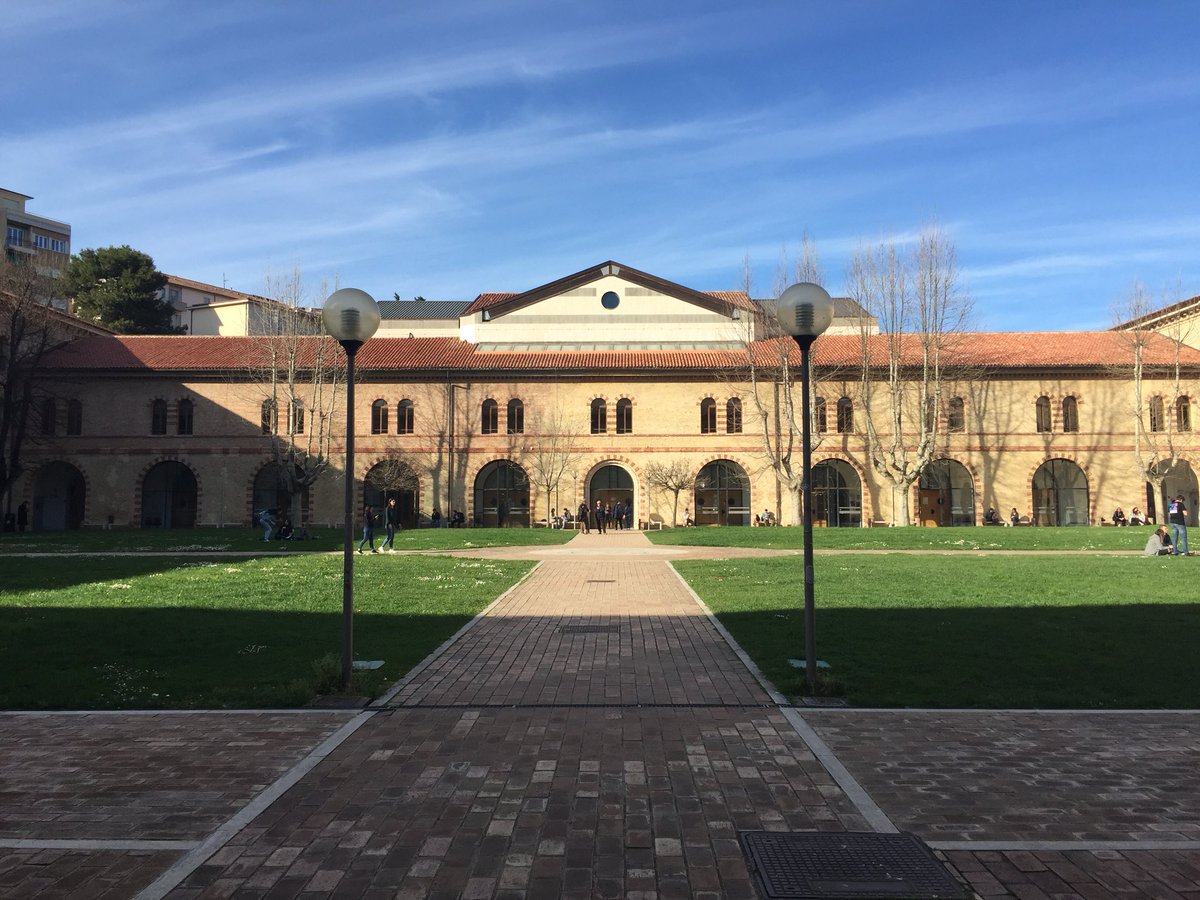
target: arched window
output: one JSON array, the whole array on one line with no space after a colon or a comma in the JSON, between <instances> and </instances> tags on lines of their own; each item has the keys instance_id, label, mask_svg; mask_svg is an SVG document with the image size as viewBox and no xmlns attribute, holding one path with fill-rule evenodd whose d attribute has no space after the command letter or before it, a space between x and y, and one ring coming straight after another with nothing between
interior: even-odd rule
<instances>
[{"instance_id":1,"label":"arched window","mask_svg":"<svg viewBox=\"0 0 1200 900\"><path fill-rule=\"evenodd\" d=\"M371 434L387 434L389 425L388 420L388 404L382 399L378 399L372 402L371 411Z\"/></svg>"},{"instance_id":2,"label":"arched window","mask_svg":"<svg viewBox=\"0 0 1200 900\"><path fill-rule=\"evenodd\" d=\"M1191 432L1190 409L1190 400L1188 396L1180 396L1176 402L1177 431L1182 432Z\"/></svg>"},{"instance_id":3,"label":"arched window","mask_svg":"<svg viewBox=\"0 0 1200 900\"><path fill-rule=\"evenodd\" d=\"M965 423L964 402L962 397L952 397L949 402L947 416L947 427L949 432L963 432L965 429Z\"/></svg>"},{"instance_id":4,"label":"arched window","mask_svg":"<svg viewBox=\"0 0 1200 900\"><path fill-rule=\"evenodd\" d=\"M278 422L278 412L276 402L272 399L268 399L263 401L261 408L261 430L263 434L273 434L277 432Z\"/></svg>"},{"instance_id":5,"label":"arched window","mask_svg":"<svg viewBox=\"0 0 1200 900\"><path fill-rule=\"evenodd\" d=\"M633 432L632 417L632 402L627 398L622 398L617 401L616 408L616 434L629 434Z\"/></svg>"},{"instance_id":6,"label":"arched window","mask_svg":"<svg viewBox=\"0 0 1200 900\"><path fill-rule=\"evenodd\" d=\"M177 434L182 435L191 435L193 432L193 415L194 409L192 401L188 399L183 399L179 401L177 409Z\"/></svg>"},{"instance_id":7,"label":"arched window","mask_svg":"<svg viewBox=\"0 0 1200 900\"><path fill-rule=\"evenodd\" d=\"M523 412L524 411L523 402L519 399L514 398L509 401L507 405L507 434L522 434L524 431Z\"/></svg>"},{"instance_id":8,"label":"arched window","mask_svg":"<svg viewBox=\"0 0 1200 900\"><path fill-rule=\"evenodd\" d=\"M825 433L827 430L827 413L826 402L823 397L817 397L814 402L813 411L813 429L818 433Z\"/></svg>"},{"instance_id":9,"label":"arched window","mask_svg":"<svg viewBox=\"0 0 1200 900\"><path fill-rule=\"evenodd\" d=\"M397 434L412 434L414 430L414 403L409 399L403 399L398 403L397 410Z\"/></svg>"},{"instance_id":10,"label":"arched window","mask_svg":"<svg viewBox=\"0 0 1200 900\"><path fill-rule=\"evenodd\" d=\"M716 404L714 399L710 398L706 398L701 402L700 413L700 432L703 434L709 434L716 433Z\"/></svg>"},{"instance_id":11,"label":"arched window","mask_svg":"<svg viewBox=\"0 0 1200 900\"><path fill-rule=\"evenodd\" d=\"M1075 433L1079 431L1078 410L1076 398L1072 396L1068 396L1063 399L1062 404L1062 427L1064 433Z\"/></svg>"},{"instance_id":12,"label":"arched window","mask_svg":"<svg viewBox=\"0 0 1200 900\"><path fill-rule=\"evenodd\" d=\"M290 432L295 435L299 435L304 433L305 423L305 412L303 399L294 399L291 404L290 409L290 423L289 421Z\"/></svg>"},{"instance_id":13,"label":"arched window","mask_svg":"<svg viewBox=\"0 0 1200 900\"><path fill-rule=\"evenodd\" d=\"M1040 433L1049 433L1052 429L1050 399L1046 396L1042 396L1037 399L1035 407L1036 417L1036 430Z\"/></svg>"},{"instance_id":14,"label":"arched window","mask_svg":"<svg viewBox=\"0 0 1200 900\"><path fill-rule=\"evenodd\" d=\"M482 402L481 411L481 433L486 435L498 433L498 402L490 398Z\"/></svg>"},{"instance_id":15,"label":"arched window","mask_svg":"<svg viewBox=\"0 0 1200 900\"><path fill-rule=\"evenodd\" d=\"M82 418L83 414L81 401L75 399L68 401L67 410L66 433L70 436L78 436L82 434Z\"/></svg>"},{"instance_id":16,"label":"arched window","mask_svg":"<svg viewBox=\"0 0 1200 900\"><path fill-rule=\"evenodd\" d=\"M854 432L854 424L853 405L851 400L847 397L841 397L837 403L837 429L838 433L848 434Z\"/></svg>"},{"instance_id":17,"label":"arched window","mask_svg":"<svg viewBox=\"0 0 1200 900\"><path fill-rule=\"evenodd\" d=\"M1163 398L1156 396L1150 399L1149 404L1149 430L1152 432L1160 432L1165 429L1164 410Z\"/></svg>"},{"instance_id":18,"label":"arched window","mask_svg":"<svg viewBox=\"0 0 1200 900\"><path fill-rule=\"evenodd\" d=\"M165 435L167 432L167 405L165 401L161 399L157 399L152 402L151 419L151 434L156 435Z\"/></svg>"},{"instance_id":19,"label":"arched window","mask_svg":"<svg viewBox=\"0 0 1200 900\"><path fill-rule=\"evenodd\" d=\"M590 409L591 421L591 434L604 434L607 430L606 412L607 408L606 401L601 398L596 398L591 403Z\"/></svg>"},{"instance_id":20,"label":"arched window","mask_svg":"<svg viewBox=\"0 0 1200 900\"><path fill-rule=\"evenodd\" d=\"M726 431L731 434L738 433L742 433L743 429L742 416L742 404L740 398L731 398L727 401L726 420Z\"/></svg>"},{"instance_id":21,"label":"arched window","mask_svg":"<svg viewBox=\"0 0 1200 900\"><path fill-rule=\"evenodd\" d=\"M40 418L41 430L41 434L45 436L53 436L56 432L57 409L55 400L51 398L46 398L42 401Z\"/></svg>"}]
</instances>

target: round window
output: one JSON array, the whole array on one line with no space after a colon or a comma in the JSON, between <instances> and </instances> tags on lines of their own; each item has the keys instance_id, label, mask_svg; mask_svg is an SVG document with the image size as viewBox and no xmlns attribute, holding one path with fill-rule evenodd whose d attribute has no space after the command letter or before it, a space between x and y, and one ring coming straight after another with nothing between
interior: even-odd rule
<instances>
[{"instance_id":1,"label":"round window","mask_svg":"<svg viewBox=\"0 0 1200 900\"><path fill-rule=\"evenodd\" d=\"M605 309L612 310L617 308L620 302L620 297L616 292L608 291L602 296L601 301L602 305Z\"/></svg>"}]
</instances>

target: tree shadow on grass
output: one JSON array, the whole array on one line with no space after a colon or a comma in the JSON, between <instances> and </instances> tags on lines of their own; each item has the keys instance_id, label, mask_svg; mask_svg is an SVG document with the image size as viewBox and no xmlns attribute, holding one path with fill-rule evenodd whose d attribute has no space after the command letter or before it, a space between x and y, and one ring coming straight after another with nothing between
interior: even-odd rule
<instances>
[{"instance_id":1,"label":"tree shadow on grass","mask_svg":"<svg viewBox=\"0 0 1200 900\"><path fill-rule=\"evenodd\" d=\"M205 609L192 607L153 608L13 606L0 608L0 655L6 669L0 683L0 709L221 708L254 708L302 705L312 698L313 662L326 654L341 654L342 612ZM362 614L355 615L355 658L386 660L382 674L389 680L397 679L470 619L469 615Z\"/></svg>"},{"instance_id":2,"label":"tree shadow on grass","mask_svg":"<svg viewBox=\"0 0 1200 900\"><path fill-rule=\"evenodd\" d=\"M875 706L1013 708L1197 708L1196 684L1200 683L1200 655L1195 652L1195 637L1200 631L1200 604L1126 604L1079 606L875 609L855 608L816 609L816 657L830 662L832 674L854 706ZM799 608L782 608L721 614L720 619L773 683L790 697L803 690L803 672L788 665L787 659L804 657L803 617Z\"/></svg>"}]
</instances>

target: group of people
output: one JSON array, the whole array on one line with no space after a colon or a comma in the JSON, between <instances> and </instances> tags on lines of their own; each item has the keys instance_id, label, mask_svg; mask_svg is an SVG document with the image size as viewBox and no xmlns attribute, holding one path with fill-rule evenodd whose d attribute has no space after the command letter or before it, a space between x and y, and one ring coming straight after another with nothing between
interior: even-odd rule
<instances>
[{"instance_id":1,"label":"group of people","mask_svg":"<svg viewBox=\"0 0 1200 900\"><path fill-rule=\"evenodd\" d=\"M1122 507L1118 506L1114 511L1112 515L1112 524L1119 527L1126 526L1139 526L1148 524L1152 524L1147 516L1143 514L1139 507L1134 506L1128 516L1126 514Z\"/></svg>"},{"instance_id":2,"label":"group of people","mask_svg":"<svg viewBox=\"0 0 1200 900\"><path fill-rule=\"evenodd\" d=\"M764 509L762 513L754 517L754 524L757 526L774 526L779 523L772 511L768 509Z\"/></svg>"},{"instance_id":3,"label":"group of people","mask_svg":"<svg viewBox=\"0 0 1200 900\"><path fill-rule=\"evenodd\" d=\"M388 552L395 552L394 543L396 531L401 529L400 512L395 498L390 498L383 510L382 518L375 510L372 504L364 504L362 516L362 536L356 552L362 554L364 546L368 546L371 553ZM375 526L381 523L381 519L385 529L385 538L379 549L375 548L374 540L375 536Z\"/></svg>"},{"instance_id":4,"label":"group of people","mask_svg":"<svg viewBox=\"0 0 1200 900\"><path fill-rule=\"evenodd\" d=\"M288 516L276 508L269 508L259 512L257 518L259 526L263 528L263 541L268 542L274 540L306 540L310 538L307 528L302 527L299 532L296 532Z\"/></svg>"},{"instance_id":5,"label":"group of people","mask_svg":"<svg viewBox=\"0 0 1200 900\"><path fill-rule=\"evenodd\" d=\"M1181 494L1168 502L1167 509L1168 524L1160 526L1150 535L1144 550L1144 555L1148 557L1169 555L1180 556L1192 556L1188 549L1187 520L1189 512L1184 498Z\"/></svg>"},{"instance_id":6,"label":"group of people","mask_svg":"<svg viewBox=\"0 0 1200 900\"><path fill-rule=\"evenodd\" d=\"M593 527L602 534L614 528L618 530L633 529L633 510L632 505L619 500L614 505L597 499L593 507L582 501L577 512L578 520L584 533L589 533Z\"/></svg>"}]
</instances>

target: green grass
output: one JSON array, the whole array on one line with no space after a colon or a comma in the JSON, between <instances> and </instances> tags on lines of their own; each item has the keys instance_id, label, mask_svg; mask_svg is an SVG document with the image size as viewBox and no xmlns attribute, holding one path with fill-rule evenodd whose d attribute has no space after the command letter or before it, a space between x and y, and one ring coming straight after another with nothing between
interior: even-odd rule
<instances>
[{"instance_id":1,"label":"green grass","mask_svg":"<svg viewBox=\"0 0 1200 900\"><path fill-rule=\"evenodd\" d=\"M342 560L339 556L301 555L285 557L222 559L155 557L109 557L61 559L0 559L0 709L217 708L297 706L311 699L315 682L313 661L341 649ZM531 563L432 557L364 556L355 565L355 658L386 660L379 682L397 679L531 568Z\"/></svg>"},{"instance_id":2,"label":"green grass","mask_svg":"<svg viewBox=\"0 0 1200 900\"><path fill-rule=\"evenodd\" d=\"M814 548L819 549L861 550L1061 550L1081 551L1104 550L1142 550L1153 527L1112 527L1014 528L992 527L925 528L915 526L904 528L814 528ZM697 527L672 529L647 533L652 543L666 545L752 547L768 549L802 549L803 531L800 527L751 528L745 527Z\"/></svg>"},{"instance_id":3,"label":"green grass","mask_svg":"<svg viewBox=\"0 0 1200 900\"><path fill-rule=\"evenodd\" d=\"M852 704L861 706L1065 708L1197 708L1200 665L1195 636L1200 632L1200 559L1095 556L989 557L969 556L849 555L816 559L816 656L831 663L831 672ZM804 657L802 564L792 557L674 563L779 690L794 697L803 690L803 672L787 665L787 658Z\"/></svg>"},{"instance_id":4,"label":"green grass","mask_svg":"<svg viewBox=\"0 0 1200 900\"><path fill-rule=\"evenodd\" d=\"M195 528L191 529L94 529L16 534L0 532L0 556L7 554L51 552L98 552L170 551L184 553L227 551L259 552L265 549L303 553L340 551L344 545L342 529L319 528L312 531L313 540L262 542L262 528ZM558 544L566 542L574 536L574 532L554 529L500 528L428 529L406 529L397 533L395 544L398 550L448 549ZM376 547L384 540L383 528L376 530ZM356 547L362 531L356 529L354 541Z\"/></svg>"}]
</instances>

